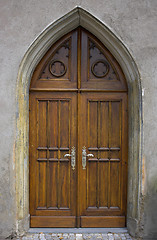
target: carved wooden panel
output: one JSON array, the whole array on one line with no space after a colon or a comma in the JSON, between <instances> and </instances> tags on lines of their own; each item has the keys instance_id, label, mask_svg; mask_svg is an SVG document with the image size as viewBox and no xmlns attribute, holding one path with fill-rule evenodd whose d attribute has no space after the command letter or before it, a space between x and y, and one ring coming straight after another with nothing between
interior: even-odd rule
<instances>
[{"instance_id":1,"label":"carved wooden panel","mask_svg":"<svg viewBox=\"0 0 157 240\"><path fill-rule=\"evenodd\" d=\"M39 63L34 72L33 75L31 83L30 90L41 90L64 89L69 88L73 89L77 87L77 40L78 32L76 31L72 31L74 32L69 33L62 38L53 45L48 51L43 58Z\"/></svg>"},{"instance_id":2,"label":"carved wooden panel","mask_svg":"<svg viewBox=\"0 0 157 240\"><path fill-rule=\"evenodd\" d=\"M84 89L93 89L111 91L127 90L127 88L124 75L118 63L114 57L111 54L102 44L98 39L91 34L85 30L81 29L81 50L82 48L81 55L81 88Z\"/></svg>"},{"instance_id":3,"label":"carved wooden panel","mask_svg":"<svg viewBox=\"0 0 157 240\"><path fill-rule=\"evenodd\" d=\"M115 70L112 66L108 60L105 56L102 50L100 50L96 44L89 38L88 39L88 57L88 81L93 80L99 81L112 80L118 80L118 74L116 74Z\"/></svg>"},{"instance_id":4,"label":"carved wooden panel","mask_svg":"<svg viewBox=\"0 0 157 240\"><path fill-rule=\"evenodd\" d=\"M40 81L41 79L58 80L70 80L71 76L70 75L70 69L71 51L71 39L69 39L64 42L55 50L50 58L48 63L43 68L41 73L39 77Z\"/></svg>"}]
</instances>

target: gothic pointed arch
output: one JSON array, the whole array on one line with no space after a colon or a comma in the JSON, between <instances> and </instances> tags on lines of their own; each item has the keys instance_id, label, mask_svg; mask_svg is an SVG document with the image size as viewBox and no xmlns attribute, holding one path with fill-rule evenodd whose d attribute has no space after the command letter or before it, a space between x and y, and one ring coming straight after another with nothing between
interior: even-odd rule
<instances>
[{"instance_id":1,"label":"gothic pointed arch","mask_svg":"<svg viewBox=\"0 0 157 240\"><path fill-rule=\"evenodd\" d=\"M29 205L28 207L29 199L29 158L28 154L29 142L29 88L32 75L37 65L48 50L56 41L66 34L79 26L81 26L89 31L99 39L113 55L121 67L127 81L129 98L129 167L128 172L129 176L128 185L128 201L127 222L127 226L130 232L134 235L138 226L139 216L138 206L140 199L139 200L141 185L141 153L142 117L142 110L141 91L140 78L137 67L132 57L122 41L103 23L82 8L76 6L76 8L58 20L49 25L35 40L31 45L23 58L18 72L16 98L16 107L17 111L16 116L15 153L16 173L16 182L17 224L17 228L19 232L27 231L29 227ZM97 64L104 64L104 72L96 74L96 64L92 63L93 77L97 77L101 78L101 76L106 74L108 68L104 63L105 59ZM53 69L54 64L60 64L60 62L52 62L51 68L51 72L53 76L55 75ZM66 68L62 65L62 70L59 74L66 72ZM92 40L90 44L92 45Z\"/></svg>"}]
</instances>

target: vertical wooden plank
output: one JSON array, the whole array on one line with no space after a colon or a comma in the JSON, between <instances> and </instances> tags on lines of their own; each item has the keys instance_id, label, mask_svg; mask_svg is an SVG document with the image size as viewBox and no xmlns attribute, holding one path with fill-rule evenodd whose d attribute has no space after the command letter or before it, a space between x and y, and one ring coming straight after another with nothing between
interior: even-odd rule
<instances>
[{"instance_id":1,"label":"vertical wooden plank","mask_svg":"<svg viewBox=\"0 0 157 240\"><path fill-rule=\"evenodd\" d=\"M60 148L69 148L70 146L70 106L69 101L60 101ZM68 160L68 162L61 161L60 163L59 178L59 190L60 208L69 208L69 194L70 188L69 169L70 165ZM61 156L62 153L60 151L60 159L61 158L63 158L63 156Z\"/></svg>"},{"instance_id":2,"label":"vertical wooden plank","mask_svg":"<svg viewBox=\"0 0 157 240\"><path fill-rule=\"evenodd\" d=\"M49 207L59 208L57 207L58 205L58 191L57 193L58 189L58 162L56 161L50 161L49 164L49 185L50 183L49 192Z\"/></svg>"},{"instance_id":3,"label":"vertical wooden plank","mask_svg":"<svg viewBox=\"0 0 157 240\"><path fill-rule=\"evenodd\" d=\"M48 132L49 136L49 146L52 147L58 147L58 101L49 101L49 134Z\"/></svg>"},{"instance_id":4,"label":"vertical wooden plank","mask_svg":"<svg viewBox=\"0 0 157 240\"><path fill-rule=\"evenodd\" d=\"M35 166L36 173L35 178L35 184L34 186L35 192L36 198L35 196L36 200L35 209L39 206L39 162L37 160L39 157L39 151L37 151L36 154L36 159L34 159L36 163ZM36 110L36 124L35 122L36 126L36 139L37 143L36 144L38 149L39 145L39 107L40 101L38 100L36 100L37 107ZM46 156L44 157L47 158L47 151L45 147ZM35 95L34 97L36 98Z\"/></svg>"},{"instance_id":5,"label":"vertical wooden plank","mask_svg":"<svg viewBox=\"0 0 157 240\"><path fill-rule=\"evenodd\" d=\"M57 182L58 182L57 189L57 198L58 202L57 203L57 207L60 208L60 199L61 201L60 196L60 160L59 162L60 158L60 150L61 134L61 101L58 101L58 118L57 116L58 120L58 175L57 173L58 177Z\"/></svg>"},{"instance_id":6,"label":"vertical wooden plank","mask_svg":"<svg viewBox=\"0 0 157 240\"><path fill-rule=\"evenodd\" d=\"M111 101L109 101L109 134L108 132L109 138L109 148L111 148L112 144L111 146L112 132L112 125L111 121L112 115L112 108ZM111 200L111 192L110 177L111 179L110 170L110 156L109 154L109 158L108 171L108 208L110 208Z\"/></svg>"},{"instance_id":7,"label":"vertical wooden plank","mask_svg":"<svg viewBox=\"0 0 157 240\"><path fill-rule=\"evenodd\" d=\"M99 164L98 179L99 179L98 183L98 187L99 191L98 190L99 203L99 207L107 207L108 205L108 183L109 185L108 177L108 173L109 163L104 161L105 158L106 160L108 157L108 152L101 151L99 154L100 158L102 158L103 159L102 163L100 160L98 164ZM99 146L101 148L108 148L109 146L109 102L107 101L100 101L100 123L98 127L99 127L100 134L99 141L100 141Z\"/></svg>"},{"instance_id":8,"label":"vertical wooden plank","mask_svg":"<svg viewBox=\"0 0 157 240\"><path fill-rule=\"evenodd\" d=\"M87 203L88 207L96 207L97 205L97 163L94 161L89 161L88 164L88 171L87 169L88 173L87 175L88 177L88 194L87 192L88 199Z\"/></svg>"},{"instance_id":9,"label":"vertical wooden plank","mask_svg":"<svg viewBox=\"0 0 157 240\"><path fill-rule=\"evenodd\" d=\"M59 174L60 182L60 208L69 208L69 192L70 188L69 181L69 161L62 161L64 162L60 162L60 176Z\"/></svg>"},{"instance_id":10,"label":"vertical wooden plank","mask_svg":"<svg viewBox=\"0 0 157 240\"><path fill-rule=\"evenodd\" d=\"M110 193L111 199L111 203L110 207L118 207L118 208L120 207L119 196L120 193L119 188L120 183L119 181L120 167L120 163L118 162L110 162L110 177L111 175L110 182L111 189Z\"/></svg>"},{"instance_id":11,"label":"vertical wooden plank","mask_svg":"<svg viewBox=\"0 0 157 240\"><path fill-rule=\"evenodd\" d=\"M69 200L68 198L69 203L68 206L71 210L72 208L72 214L76 216L77 208L77 168L78 164L77 151L78 151L77 146L77 93L75 92L71 94L71 98L69 102L69 146L70 150L74 145L75 149L75 169L73 170L71 166L71 159L69 159L68 167L68 174L69 194Z\"/></svg>"},{"instance_id":12,"label":"vertical wooden plank","mask_svg":"<svg viewBox=\"0 0 157 240\"><path fill-rule=\"evenodd\" d=\"M77 184L76 191L76 227L80 228L80 210L82 206L81 201L80 191L81 183L80 179L81 177L81 157L82 145L80 144L81 134L81 123L80 125L81 117L81 106L82 108L81 101L81 93L79 92L77 92L77 116L76 120L77 126L77 135L76 144L77 142L76 149L77 149L76 153L76 186ZM81 78L82 74L81 61L81 52L82 54L81 47L81 33L82 35L80 28L78 30L78 38L77 53L78 55L77 60L78 58L77 67L77 86L79 90L81 87Z\"/></svg>"},{"instance_id":13,"label":"vertical wooden plank","mask_svg":"<svg viewBox=\"0 0 157 240\"><path fill-rule=\"evenodd\" d=\"M99 160L99 207L107 207L108 205L108 167L109 163L107 162L103 162L105 161L101 162Z\"/></svg>"},{"instance_id":14,"label":"vertical wooden plank","mask_svg":"<svg viewBox=\"0 0 157 240\"><path fill-rule=\"evenodd\" d=\"M97 162L88 161L88 158L85 160L89 162L87 162L87 185L87 206L90 207L96 207L97 205L97 197L98 171L98 166ZM88 104L88 147L92 147L97 148L98 146L98 101L89 101Z\"/></svg>"},{"instance_id":15,"label":"vertical wooden plank","mask_svg":"<svg viewBox=\"0 0 157 240\"><path fill-rule=\"evenodd\" d=\"M60 101L60 147L65 148L65 147L69 147L69 141L70 143L69 134L70 129L69 122L69 101Z\"/></svg>"},{"instance_id":16,"label":"vertical wooden plank","mask_svg":"<svg viewBox=\"0 0 157 240\"><path fill-rule=\"evenodd\" d=\"M114 102L115 101L111 102L111 140L110 144L112 148L120 147L120 140L121 142L120 131L121 127L120 126L121 123L120 122L121 117L120 104L121 106L120 101L116 101Z\"/></svg>"},{"instance_id":17,"label":"vertical wooden plank","mask_svg":"<svg viewBox=\"0 0 157 240\"><path fill-rule=\"evenodd\" d=\"M91 147L98 147L98 102L96 101L89 101L89 107L88 105L89 111L89 115L88 120L89 124L88 133L88 146Z\"/></svg>"},{"instance_id":18,"label":"vertical wooden plank","mask_svg":"<svg viewBox=\"0 0 157 240\"><path fill-rule=\"evenodd\" d=\"M110 144L111 148L121 148L121 101L114 101L112 102L111 103L111 140ZM110 162L110 181L111 189L110 193L111 201L111 207L120 207L120 191L121 193L120 185L120 181L119 183L120 177L120 167L119 162L114 162L116 161L110 160L113 162ZM112 152L111 151L110 155L114 160L114 153Z\"/></svg>"},{"instance_id":19,"label":"vertical wooden plank","mask_svg":"<svg viewBox=\"0 0 157 240\"><path fill-rule=\"evenodd\" d=\"M46 207L46 162L39 162L38 167L39 167L38 174L39 172L38 180L39 178L38 182L39 180L38 185L39 185L38 190L39 188L38 197L38 207Z\"/></svg>"},{"instance_id":20,"label":"vertical wooden plank","mask_svg":"<svg viewBox=\"0 0 157 240\"><path fill-rule=\"evenodd\" d=\"M47 112L47 101L40 100L39 102L38 100L38 115L39 113L38 118L38 146L41 147L47 147L47 134L46 136L47 130L47 118L46 120Z\"/></svg>"},{"instance_id":21,"label":"vertical wooden plank","mask_svg":"<svg viewBox=\"0 0 157 240\"><path fill-rule=\"evenodd\" d=\"M100 130L101 128L100 135L100 147L103 148L101 147L105 148L109 147L109 103L108 101L104 102L106 101L101 101L100 104Z\"/></svg>"},{"instance_id":22,"label":"vertical wooden plank","mask_svg":"<svg viewBox=\"0 0 157 240\"><path fill-rule=\"evenodd\" d=\"M38 147L47 147L47 101L40 100L39 102L38 100ZM47 198L46 193L46 183L47 179L46 177L47 167L47 163L42 161L43 162L38 162L38 172L37 176L38 180L38 194L37 198L38 203L38 207L46 207L46 202ZM46 157L47 159L47 156Z\"/></svg>"},{"instance_id":23,"label":"vertical wooden plank","mask_svg":"<svg viewBox=\"0 0 157 240\"><path fill-rule=\"evenodd\" d=\"M97 166L97 170L96 177L97 175L96 183L97 187L96 185L96 195L97 201L96 205L98 209L99 207L99 183L100 185L99 180L100 180L99 175L99 164L100 152L98 149L97 154L98 161L96 162ZM100 127L101 123L101 103L102 102L98 101L98 114L97 112L98 116L98 122L97 126L98 130L97 129L98 135L98 140L97 145L99 150L100 146L100 139L101 131Z\"/></svg>"},{"instance_id":24,"label":"vertical wooden plank","mask_svg":"<svg viewBox=\"0 0 157 240\"><path fill-rule=\"evenodd\" d=\"M50 133L49 118L49 101L47 101L47 108L46 113L47 111L46 118L46 127L47 125L46 129L47 143L47 154L46 169L46 187L45 185L46 189L46 207L48 208L50 205L49 192L50 184L49 180L50 176L49 165L49 157L50 153L49 149L50 137Z\"/></svg>"},{"instance_id":25,"label":"vertical wooden plank","mask_svg":"<svg viewBox=\"0 0 157 240\"><path fill-rule=\"evenodd\" d=\"M57 203L58 199L57 194L58 181L57 160L52 160L54 161L49 161L47 165L47 207L50 207L57 208ZM58 101L49 101L48 104L48 129L47 133L48 141L48 147L54 148L55 146L57 149L58 145ZM48 150L48 158L53 159L57 158L57 152L52 151Z\"/></svg>"}]
</instances>

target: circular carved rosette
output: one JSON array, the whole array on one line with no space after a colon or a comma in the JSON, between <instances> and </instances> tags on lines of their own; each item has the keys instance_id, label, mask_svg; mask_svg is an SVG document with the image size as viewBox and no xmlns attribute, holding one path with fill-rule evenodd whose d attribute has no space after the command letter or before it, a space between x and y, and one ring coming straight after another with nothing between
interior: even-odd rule
<instances>
[{"instance_id":1,"label":"circular carved rosette","mask_svg":"<svg viewBox=\"0 0 157 240\"><path fill-rule=\"evenodd\" d=\"M94 62L91 67L91 70L94 76L98 78L102 78L106 76L108 74L109 70L109 64L104 60L99 60L95 62Z\"/></svg>"},{"instance_id":2,"label":"circular carved rosette","mask_svg":"<svg viewBox=\"0 0 157 240\"><path fill-rule=\"evenodd\" d=\"M58 60L55 60L51 62L49 68L51 74L56 77L60 77L64 75L65 75L65 74L67 70L65 65L62 61Z\"/></svg>"}]
</instances>

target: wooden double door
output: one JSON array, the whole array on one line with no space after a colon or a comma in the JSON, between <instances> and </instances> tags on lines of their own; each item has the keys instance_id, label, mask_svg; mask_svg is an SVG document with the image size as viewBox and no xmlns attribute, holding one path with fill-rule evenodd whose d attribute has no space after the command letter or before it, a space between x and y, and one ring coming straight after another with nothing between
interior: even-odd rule
<instances>
[{"instance_id":1,"label":"wooden double door","mask_svg":"<svg viewBox=\"0 0 157 240\"><path fill-rule=\"evenodd\" d=\"M40 62L34 72L30 88L30 211L31 227L125 227L126 211L127 175L127 88L125 78L119 65L107 49L92 34L81 28L79 28L74 31L69 33L52 46Z\"/></svg>"}]
</instances>

